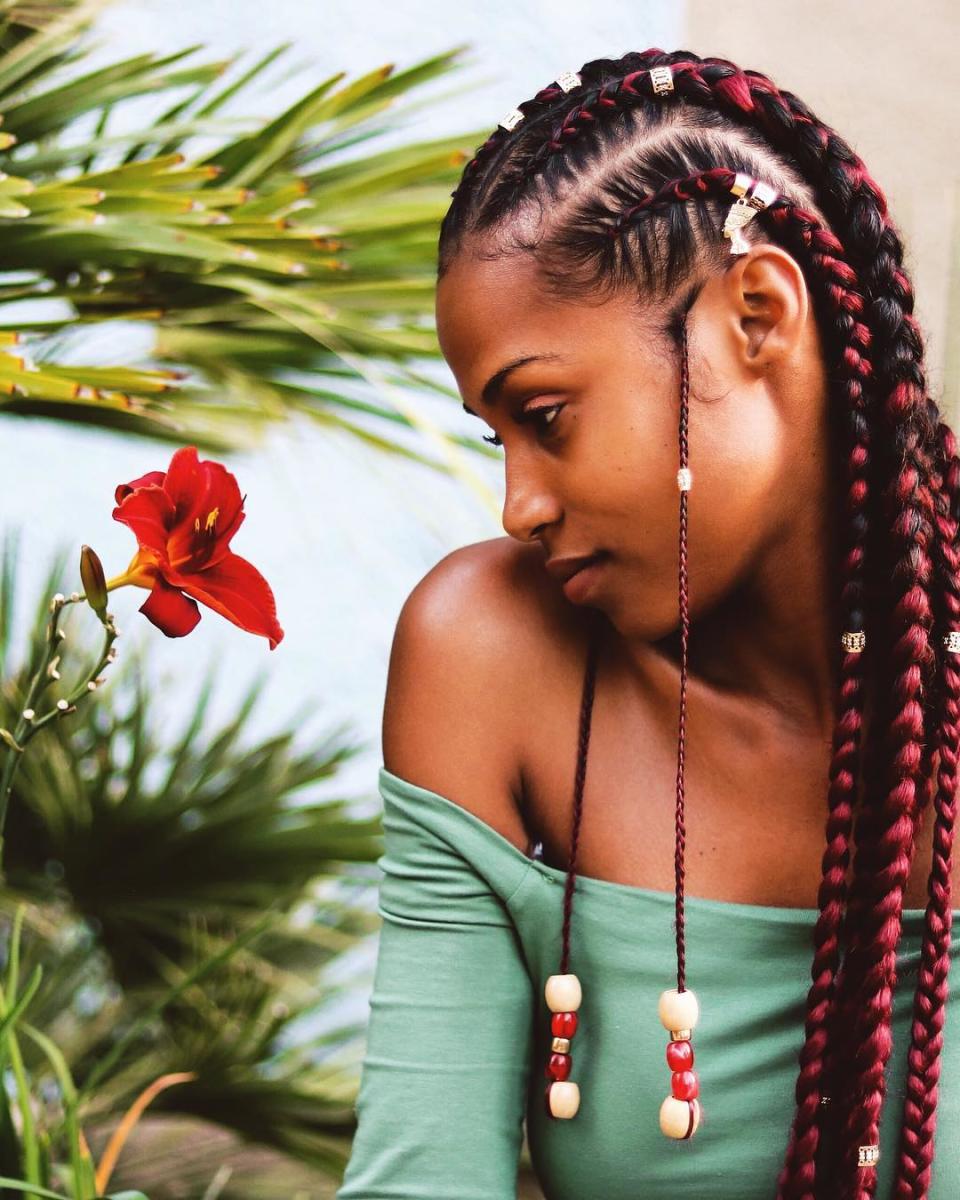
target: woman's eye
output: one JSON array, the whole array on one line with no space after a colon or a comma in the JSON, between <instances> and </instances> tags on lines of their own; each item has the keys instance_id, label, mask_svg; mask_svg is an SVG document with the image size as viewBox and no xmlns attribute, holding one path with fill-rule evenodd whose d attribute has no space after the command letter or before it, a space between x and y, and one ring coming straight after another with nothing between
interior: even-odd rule
<instances>
[{"instance_id":1,"label":"woman's eye","mask_svg":"<svg viewBox=\"0 0 960 1200\"><path fill-rule=\"evenodd\" d=\"M553 424L559 411L563 408L563 403L539 408L525 410L517 420L521 423L533 423L542 432L550 428ZM502 446L502 439L497 435L483 435L483 440L495 446ZM543 414L552 414L549 418Z\"/></svg>"},{"instance_id":2,"label":"woman's eye","mask_svg":"<svg viewBox=\"0 0 960 1200\"><path fill-rule=\"evenodd\" d=\"M563 403L525 410L520 419L522 423L533 422L541 432L550 428L554 422L557 414L564 407ZM552 414L549 420L544 414Z\"/></svg>"}]
</instances>

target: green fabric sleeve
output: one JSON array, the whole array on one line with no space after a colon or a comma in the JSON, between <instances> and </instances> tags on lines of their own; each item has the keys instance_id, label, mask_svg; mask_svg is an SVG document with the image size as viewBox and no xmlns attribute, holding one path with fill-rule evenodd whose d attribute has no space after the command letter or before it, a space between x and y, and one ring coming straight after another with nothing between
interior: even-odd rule
<instances>
[{"instance_id":1,"label":"green fabric sleeve","mask_svg":"<svg viewBox=\"0 0 960 1200\"><path fill-rule=\"evenodd\" d=\"M382 774L385 840L378 908L382 920L364 1058L356 1107L358 1124L349 1161L336 1200L514 1200L536 1007L533 988L508 905L526 877L526 867L503 855L486 877L473 866L462 845L488 838L475 820L450 821L449 815L417 804L412 790L401 791Z\"/></svg>"}]
</instances>

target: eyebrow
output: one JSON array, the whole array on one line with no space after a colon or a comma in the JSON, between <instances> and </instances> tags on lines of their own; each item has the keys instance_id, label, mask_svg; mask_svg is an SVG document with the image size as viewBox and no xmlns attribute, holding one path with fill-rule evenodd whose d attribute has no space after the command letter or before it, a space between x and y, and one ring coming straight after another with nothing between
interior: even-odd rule
<instances>
[{"instance_id":1,"label":"eyebrow","mask_svg":"<svg viewBox=\"0 0 960 1200\"><path fill-rule=\"evenodd\" d=\"M481 399L485 405L494 406L510 373L529 363L540 361L563 361L566 356L553 352L534 355L525 355L510 361L493 374L484 386L481 392ZM462 406L464 410L471 415L480 416L464 402Z\"/></svg>"}]
</instances>

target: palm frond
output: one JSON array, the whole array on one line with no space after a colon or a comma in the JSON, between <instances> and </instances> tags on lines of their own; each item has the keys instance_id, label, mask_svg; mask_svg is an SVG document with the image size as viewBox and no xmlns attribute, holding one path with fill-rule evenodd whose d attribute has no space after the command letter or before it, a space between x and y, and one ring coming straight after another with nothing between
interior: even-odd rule
<instances>
[{"instance_id":1,"label":"palm frond","mask_svg":"<svg viewBox=\"0 0 960 1200\"><path fill-rule=\"evenodd\" d=\"M35 7L32 19L18 25L19 5L10 9L5 53L0 53L0 226L4 232L5 266L0 282L0 371L0 415L42 416L218 450L248 448L259 441L268 425L300 411L383 452L394 451L395 421L378 428L377 412L395 409L364 371L352 371L353 383L369 395L371 425L358 425L321 398L339 388L327 342L334 339L362 357L388 361L398 374L439 353L432 323L436 236L451 187L478 133L364 153L365 143L403 122L402 100L458 69L462 46L397 71L387 63L348 81L343 72L331 74L272 119L243 122L224 115L284 57L285 45L242 62L243 56L195 62L200 47L134 55L78 74L86 48L83 36L98 3ZM88 324L135 320L156 330L152 363L129 363L103 376L51 357L55 338L81 340ZM112 131L126 104L147 95L169 99L149 130ZM279 338L313 384L306 403L295 403L294 389L275 387L291 359L269 357ZM440 432L441 453L414 452L441 472L481 444ZM197 135L212 138L217 147L193 158L187 149ZM258 298L267 285L283 296L268 312ZM242 338L249 354L229 362L228 348ZM37 301L37 319L23 321L23 301ZM204 341L177 337L182 328L204 329ZM16 300L17 316L6 320L3 308ZM257 372L249 365L261 347Z\"/></svg>"}]
</instances>

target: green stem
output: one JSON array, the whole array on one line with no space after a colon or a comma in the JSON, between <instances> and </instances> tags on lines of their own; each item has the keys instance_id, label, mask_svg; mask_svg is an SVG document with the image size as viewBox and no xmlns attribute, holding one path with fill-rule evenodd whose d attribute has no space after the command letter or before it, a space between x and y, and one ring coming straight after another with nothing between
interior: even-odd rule
<instances>
[{"instance_id":1,"label":"green stem","mask_svg":"<svg viewBox=\"0 0 960 1200\"><path fill-rule=\"evenodd\" d=\"M41 1184L39 1152L33 1115L30 1103L30 1089L17 1039L12 1030L8 1034L8 1048L12 1067L16 1083L17 1101L21 1112L25 1181L31 1184Z\"/></svg>"},{"instance_id":2,"label":"green stem","mask_svg":"<svg viewBox=\"0 0 960 1200\"><path fill-rule=\"evenodd\" d=\"M7 971L8 1000L7 989L0 985L0 1012L4 1019L6 1048L16 1082L17 1103L21 1113L23 1161L23 1166L26 1176L25 1182L39 1185L41 1181L40 1157L35 1124L30 1101L30 1089L14 1028L15 1016L18 1004L20 940L26 905L19 905L15 913L9 941L9 960Z\"/></svg>"},{"instance_id":3,"label":"green stem","mask_svg":"<svg viewBox=\"0 0 960 1200\"><path fill-rule=\"evenodd\" d=\"M65 598L58 592L50 602L51 618L47 625L46 637L39 667L30 683L26 699L12 734L4 729L0 729L0 736L7 750L0 766L0 879L3 875L4 828L14 778L27 744L44 727L59 717L74 711L80 699L91 694L89 683L96 683L99 673L113 660L114 652L112 647L117 635L112 615L106 610L100 618L105 627L105 638L100 657L92 672L83 678L71 696L63 698L68 702L63 708L55 707L41 717L25 718L22 712L32 710L43 692L54 680L60 645L66 634L58 628L61 614L66 605L84 600L84 594L74 594L76 598Z\"/></svg>"}]
</instances>

